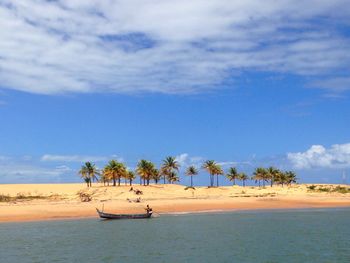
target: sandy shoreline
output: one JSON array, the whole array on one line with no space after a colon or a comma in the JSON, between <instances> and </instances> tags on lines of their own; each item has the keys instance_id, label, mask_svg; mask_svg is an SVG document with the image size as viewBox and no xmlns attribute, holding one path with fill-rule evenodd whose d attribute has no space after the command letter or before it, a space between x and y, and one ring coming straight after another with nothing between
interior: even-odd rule
<instances>
[{"instance_id":1,"label":"sandy shoreline","mask_svg":"<svg viewBox=\"0 0 350 263\"><path fill-rule=\"evenodd\" d=\"M350 194L315 192L310 192L306 185L298 185L290 187L282 187L278 186L262 188L256 187L249 187L231 186L215 188L198 187L194 190L190 189L186 190L184 186L178 185L158 185L144 186L134 185L133 188L141 190L144 194L138 195L130 191L130 186L110 187L96 185L89 189L83 184L22 184L20 185L0 185L0 194L12 197L9 202L0 202L0 222L11 222L34 221L97 217L95 207L101 208L104 204L105 211L119 213L142 213L146 204L152 206L154 211L159 214L176 213L194 213L235 211L265 209L269 210L278 209L328 208L339 207L350 207ZM82 202L78 193L82 193L92 199L88 202ZM134 202L138 198L142 198L140 203ZM19 195L22 198L16 199Z\"/></svg>"}]
</instances>

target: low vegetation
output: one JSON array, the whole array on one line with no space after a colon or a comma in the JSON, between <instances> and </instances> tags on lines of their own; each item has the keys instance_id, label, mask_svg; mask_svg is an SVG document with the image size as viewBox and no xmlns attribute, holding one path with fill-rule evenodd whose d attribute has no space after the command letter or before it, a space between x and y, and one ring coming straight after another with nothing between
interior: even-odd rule
<instances>
[{"instance_id":1,"label":"low vegetation","mask_svg":"<svg viewBox=\"0 0 350 263\"><path fill-rule=\"evenodd\" d=\"M263 197L274 197L278 194L274 193L270 193L258 194L246 194L243 190L241 194L232 195L230 196L231 198L244 197L254 197L258 198Z\"/></svg>"},{"instance_id":2,"label":"low vegetation","mask_svg":"<svg viewBox=\"0 0 350 263\"><path fill-rule=\"evenodd\" d=\"M48 199L57 198L57 196L49 196L37 195L33 195L30 193L19 193L15 196L13 196L2 194L0 194L0 202L10 202L27 201L44 199Z\"/></svg>"},{"instance_id":3,"label":"low vegetation","mask_svg":"<svg viewBox=\"0 0 350 263\"><path fill-rule=\"evenodd\" d=\"M79 198L81 202L90 202L92 199L92 195L83 191L79 191L78 194Z\"/></svg>"},{"instance_id":4,"label":"low vegetation","mask_svg":"<svg viewBox=\"0 0 350 263\"><path fill-rule=\"evenodd\" d=\"M11 197L8 195L0 194L0 202L10 202L11 201Z\"/></svg>"},{"instance_id":5,"label":"low vegetation","mask_svg":"<svg viewBox=\"0 0 350 263\"><path fill-rule=\"evenodd\" d=\"M350 193L350 187L339 186L332 186L314 185L309 185L311 186L307 186L309 192L319 192L334 193L338 193L345 194Z\"/></svg>"}]
</instances>

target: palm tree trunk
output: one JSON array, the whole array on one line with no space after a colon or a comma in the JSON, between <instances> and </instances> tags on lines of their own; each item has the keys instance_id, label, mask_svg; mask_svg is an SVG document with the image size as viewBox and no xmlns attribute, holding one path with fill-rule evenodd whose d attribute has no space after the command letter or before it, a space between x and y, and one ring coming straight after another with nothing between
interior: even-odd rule
<instances>
[{"instance_id":1,"label":"palm tree trunk","mask_svg":"<svg viewBox=\"0 0 350 263\"><path fill-rule=\"evenodd\" d=\"M245 187L245 180L243 180L243 187Z\"/></svg>"},{"instance_id":2,"label":"palm tree trunk","mask_svg":"<svg viewBox=\"0 0 350 263\"><path fill-rule=\"evenodd\" d=\"M118 186L120 186L121 180L120 176L119 178L118 176Z\"/></svg>"},{"instance_id":3,"label":"palm tree trunk","mask_svg":"<svg viewBox=\"0 0 350 263\"><path fill-rule=\"evenodd\" d=\"M132 186L132 179L129 179L129 185Z\"/></svg>"},{"instance_id":4,"label":"palm tree trunk","mask_svg":"<svg viewBox=\"0 0 350 263\"><path fill-rule=\"evenodd\" d=\"M116 186L116 179L114 175L113 178L113 186Z\"/></svg>"},{"instance_id":5,"label":"palm tree trunk","mask_svg":"<svg viewBox=\"0 0 350 263\"><path fill-rule=\"evenodd\" d=\"M219 187L219 176L217 174L217 187Z\"/></svg>"},{"instance_id":6,"label":"palm tree trunk","mask_svg":"<svg viewBox=\"0 0 350 263\"><path fill-rule=\"evenodd\" d=\"M191 176L191 187L193 187L193 176Z\"/></svg>"}]
</instances>

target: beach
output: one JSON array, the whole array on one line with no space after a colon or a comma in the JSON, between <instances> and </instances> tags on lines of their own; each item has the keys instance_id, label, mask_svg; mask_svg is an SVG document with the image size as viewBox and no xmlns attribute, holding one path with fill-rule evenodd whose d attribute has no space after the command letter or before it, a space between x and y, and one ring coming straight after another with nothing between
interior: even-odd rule
<instances>
[{"instance_id":1,"label":"beach","mask_svg":"<svg viewBox=\"0 0 350 263\"><path fill-rule=\"evenodd\" d=\"M95 207L100 208L104 207L105 211L113 213L143 213L145 207L148 203L156 214L173 213L194 213L264 209L286 209L309 208L350 207L350 193L311 191L309 185L275 186L258 187L246 186L226 186L214 188L200 187L185 189L184 185L169 184L165 185L161 184L145 186L133 185L133 191L129 185L114 186L104 186L100 184L93 184L92 188L87 188L85 184L2 184L0 188L0 195L9 197L10 200L0 202L0 222L12 222L80 218L97 217ZM317 185L321 187L333 188L337 185ZM143 194L136 194L134 190L140 190ZM83 199L87 197L89 201Z\"/></svg>"}]
</instances>

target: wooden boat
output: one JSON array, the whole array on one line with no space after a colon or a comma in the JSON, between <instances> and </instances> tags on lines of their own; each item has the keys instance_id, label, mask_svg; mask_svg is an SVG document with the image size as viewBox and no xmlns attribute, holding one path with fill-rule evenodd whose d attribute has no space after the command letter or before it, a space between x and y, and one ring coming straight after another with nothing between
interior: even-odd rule
<instances>
[{"instance_id":1,"label":"wooden boat","mask_svg":"<svg viewBox=\"0 0 350 263\"><path fill-rule=\"evenodd\" d=\"M105 219L143 219L150 218L152 215L152 211L148 212L149 213L139 214L116 214L106 213L102 211L100 211L97 207L96 209L98 214L100 218Z\"/></svg>"}]
</instances>

